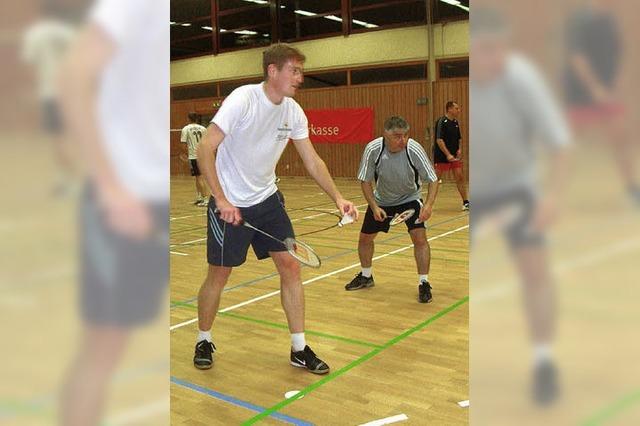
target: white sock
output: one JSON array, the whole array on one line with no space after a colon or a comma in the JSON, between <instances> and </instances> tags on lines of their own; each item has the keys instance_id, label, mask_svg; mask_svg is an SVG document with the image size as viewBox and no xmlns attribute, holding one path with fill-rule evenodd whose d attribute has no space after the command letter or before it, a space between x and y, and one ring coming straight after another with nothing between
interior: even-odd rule
<instances>
[{"instance_id":1,"label":"white sock","mask_svg":"<svg viewBox=\"0 0 640 426\"><path fill-rule=\"evenodd\" d=\"M205 331L199 330L199 333L196 342L199 342L203 340L207 340L208 342L212 342L212 338L211 333L210 331Z\"/></svg>"},{"instance_id":2,"label":"white sock","mask_svg":"<svg viewBox=\"0 0 640 426\"><path fill-rule=\"evenodd\" d=\"M298 352L304 350L306 344L304 331L300 333L293 333L291 334L291 338L292 348L294 352Z\"/></svg>"},{"instance_id":3,"label":"white sock","mask_svg":"<svg viewBox=\"0 0 640 426\"><path fill-rule=\"evenodd\" d=\"M550 345L545 343L543 344L538 343L534 345L534 362L536 366L543 362L548 361L552 358L552 353Z\"/></svg>"},{"instance_id":4,"label":"white sock","mask_svg":"<svg viewBox=\"0 0 640 426\"><path fill-rule=\"evenodd\" d=\"M372 269L371 267L367 268L362 267L362 275L367 278L368 278L372 276Z\"/></svg>"},{"instance_id":5,"label":"white sock","mask_svg":"<svg viewBox=\"0 0 640 426\"><path fill-rule=\"evenodd\" d=\"M428 282L428 274L420 274L418 278L418 279L420 285L423 281Z\"/></svg>"}]
</instances>

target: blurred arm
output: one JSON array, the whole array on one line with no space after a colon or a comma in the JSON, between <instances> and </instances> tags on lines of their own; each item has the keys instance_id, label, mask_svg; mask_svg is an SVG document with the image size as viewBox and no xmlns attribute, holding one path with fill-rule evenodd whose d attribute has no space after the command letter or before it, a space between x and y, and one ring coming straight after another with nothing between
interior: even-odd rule
<instances>
[{"instance_id":1,"label":"blurred arm","mask_svg":"<svg viewBox=\"0 0 640 426\"><path fill-rule=\"evenodd\" d=\"M606 101L609 96L609 91L600 81L596 75L587 59L581 54L573 54L571 58L571 65L579 78L588 88L593 98L599 101Z\"/></svg>"}]
</instances>

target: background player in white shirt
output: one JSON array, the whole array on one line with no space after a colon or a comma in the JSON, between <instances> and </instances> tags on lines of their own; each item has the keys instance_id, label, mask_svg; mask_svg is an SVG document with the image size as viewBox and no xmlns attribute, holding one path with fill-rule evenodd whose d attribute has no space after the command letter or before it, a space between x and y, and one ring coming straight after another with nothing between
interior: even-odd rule
<instances>
[{"instance_id":1,"label":"background player in white shirt","mask_svg":"<svg viewBox=\"0 0 640 426\"><path fill-rule=\"evenodd\" d=\"M306 369L315 374L329 373L329 366L317 357L305 342L304 331L304 296L299 263L287 253L285 247L243 226L239 226L244 218L257 227L282 240L294 236L292 226L284 207L284 202L275 183L275 167L290 138L299 153L308 172L334 201L340 212L357 218L358 213L353 203L344 199L336 187L323 160L318 156L308 136L307 118L301 108L292 98L303 81L303 65L305 57L299 50L284 44L275 44L263 53L264 83L242 86L228 96L215 116L198 150L198 164L211 189L213 197L209 203L208 228L208 274L199 292L198 301L199 331L193 364L200 369L212 368L214 347L210 332L220 301L221 294L233 267L243 264L250 244L259 259L272 257L281 278L281 298L291 334L292 347L290 357L292 365Z\"/></svg>"},{"instance_id":2,"label":"background player in white shirt","mask_svg":"<svg viewBox=\"0 0 640 426\"><path fill-rule=\"evenodd\" d=\"M195 178L197 196L194 205L205 206L209 196L209 192L207 189L206 183L198 167L197 160L197 148L199 144L206 132L206 128L198 123L198 115L192 111L188 116L190 123L183 127L181 134L181 142L187 144L188 148L188 157L191 169L191 173Z\"/></svg>"},{"instance_id":3,"label":"background player in white shirt","mask_svg":"<svg viewBox=\"0 0 640 426\"><path fill-rule=\"evenodd\" d=\"M64 19L61 12L57 11L54 4L43 4L44 16L28 28L24 35L22 46L22 59L33 68L36 93L41 106L41 125L45 136L55 144L54 151L58 167L56 180L53 185L53 190L56 195L62 195L70 189L70 181L77 167L74 163L77 159L63 135L64 130L59 107L58 72L61 64L75 36L75 28L69 19Z\"/></svg>"}]
</instances>

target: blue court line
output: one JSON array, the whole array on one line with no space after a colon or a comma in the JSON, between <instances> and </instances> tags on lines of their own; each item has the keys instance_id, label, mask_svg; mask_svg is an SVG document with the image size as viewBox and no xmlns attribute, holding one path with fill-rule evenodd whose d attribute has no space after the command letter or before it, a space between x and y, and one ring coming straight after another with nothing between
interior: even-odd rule
<instances>
[{"instance_id":1,"label":"blue court line","mask_svg":"<svg viewBox=\"0 0 640 426\"><path fill-rule=\"evenodd\" d=\"M177 378L171 375L171 383L187 388L223 401L228 402L234 405L260 413L266 411L266 408L220 393L186 381ZM275 412L269 416L290 424L301 426L313 426L313 424L306 421Z\"/></svg>"}]
</instances>

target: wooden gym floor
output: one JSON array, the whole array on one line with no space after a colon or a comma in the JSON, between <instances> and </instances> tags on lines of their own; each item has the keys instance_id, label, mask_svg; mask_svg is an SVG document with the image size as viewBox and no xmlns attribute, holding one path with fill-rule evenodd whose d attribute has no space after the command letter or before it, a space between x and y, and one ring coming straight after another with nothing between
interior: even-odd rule
<instances>
[{"instance_id":1,"label":"wooden gym floor","mask_svg":"<svg viewBox=\"0 0 640 426\"><path fill-rule=\"evenodd\" d=\"M279 278L270 259L258 262L251 249L246 264L234 270L224 291L219 314L214 324L213 335L218 350L214 367L205 371L194 369L192 362L197 326L197 292L206 273L206 208L193 206L195 180L190 177L173 177L171 185L171 424L279 424L284 423L330 425L359 424L396 415L406 415L408 424L468 424L468 411L457 403L468 399L468 215L460 210L461 204L454 184L444 183L441 187L428 231L432 255L430 276L434 297L431 304L418 304L417 299L417 277L411 243L404 224L377 237L373 268L376 287L347 293L343 287L359 270L357 245L360 223L340 228L334 227L338 219L330 213L336 207L310 178L283 178L279 184L298 237L312 246L323 259L321 269L303 268L306 305L306 334L308 343L332 367L329 375L317 376L289 365L290 338L278 295ZM352 179L338 179L337 184L345 197L355 202L363 214L366 204L358 183ZM301 391L298 397L287 399L284 394L293 390Z\"/></svg>"}]
</instances>

